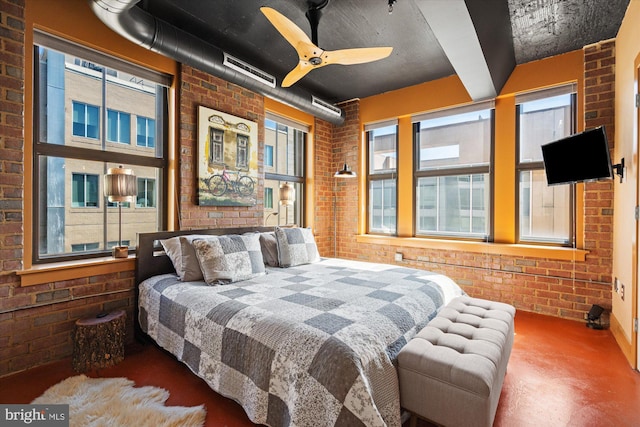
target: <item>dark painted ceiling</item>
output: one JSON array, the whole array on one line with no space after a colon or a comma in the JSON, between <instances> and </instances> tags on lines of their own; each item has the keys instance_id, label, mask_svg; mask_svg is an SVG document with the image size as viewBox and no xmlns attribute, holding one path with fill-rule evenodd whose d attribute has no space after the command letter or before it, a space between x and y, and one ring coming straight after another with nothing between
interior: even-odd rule
<instances>
[{"instance_id":1,"label":"dark painted ceiling","mask_svg":"<svg viewBox=\"0 0 640 427\"><path fill-rule=\"evenodd\" d=\"M332 0L323 8L318 28L318 46L326 50L387 46L394 47L390 57L375 62L348 66L332 65L314 70L294 84L331 103L369 96L456 74L460 76L470 93L477 88L475 99L490 97L493 89L498 94L515 65L579 49L586 45L615 37L630 0L396 0L390 15L388 0ZM311 37L310 24L305 16L309 3L316 4L322 0L142 0L137 6L160 19L189 32L230 54L276 77L278 84L299 61L295 50L276 30L260 11L260 7L269 6L286 16Z\"/></svg>"}]
</instances>

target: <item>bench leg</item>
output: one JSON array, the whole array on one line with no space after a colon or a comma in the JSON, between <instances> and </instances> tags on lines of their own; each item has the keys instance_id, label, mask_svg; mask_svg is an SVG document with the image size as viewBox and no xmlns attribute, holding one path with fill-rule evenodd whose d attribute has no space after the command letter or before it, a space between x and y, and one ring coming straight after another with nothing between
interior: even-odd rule
<instances>
[{"instance_id":1,"label":"bench leg","mask_svg":"<svg viewBox=\"0 0 640 427\"><path fill-rule=\"evenodd\" d=\"M417 423L417 417L416 415L412 413L411 416L410 420L409 427L416 427Z\"/></svg>"}]
</instances>

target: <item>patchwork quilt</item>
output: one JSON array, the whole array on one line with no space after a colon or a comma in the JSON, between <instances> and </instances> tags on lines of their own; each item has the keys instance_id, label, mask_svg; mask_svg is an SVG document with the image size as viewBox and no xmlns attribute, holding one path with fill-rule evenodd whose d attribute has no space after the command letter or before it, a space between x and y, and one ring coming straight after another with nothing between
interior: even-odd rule
<instances>
[{"instance_id":1,"label":"patchwork quilt","mask_svg":"<svg viewBox=\"0 0 640 427\"><path fill-rule=\"evenodd\" d=\"M440 308L462 292L454 282L442 275L395 266L335 259L324 259L316 263L287 268L267 268L267 274L249 280L211 287L203 282L181 282L174 274L155 276L140 284L139 303L139 320L144 331L206 381L213 390L240 403L253 422L273 426L400 426L399 390L395 364L398 351L436 315Z\"/></svg>"}]
</instances>

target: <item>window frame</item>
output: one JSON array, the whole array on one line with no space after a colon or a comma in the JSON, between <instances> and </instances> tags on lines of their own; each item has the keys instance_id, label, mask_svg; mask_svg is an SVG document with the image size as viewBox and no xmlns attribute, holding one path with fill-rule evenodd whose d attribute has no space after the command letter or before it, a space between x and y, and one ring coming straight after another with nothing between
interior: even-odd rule
<instances>
[{"instance_id":1,"label":"window frame","mask_svg":"<svg viewBox=\"0 0 640 427\"><path fill-rule=\"evenodd\" d=\"M522 238L520 222L520 204L521 200L520 189L520 176L521 172L545 170L543 161L521 162L521 143L520 138L521 132L521 103L563 95L570 95L570 102L571 128L568 135L576 134L578 126L577 88L575 84L570 84L526 93L516 97L515 110L515 156L515 244L533 244L543 246L569 247L573 248L577 247L576 212L576 184L569 184L569 234L565 242L542 238Z\"/></svg>"},{"instance_id":2,"label":"window frame","mask_svg":"<svg viewBox=\"0 0 640 427\"><path fill-rule=\"evenodd\" d=\"M106 55L87 47L35 30L31 53L34 63L32 80L33 86L33 129L32 150L33 174L32 183L34 198L32 205L32 233L31 237L32 247L31 261L33 265L94 258L110 255L112 250L106 249L82 253L68 252L54 255L40 254L40 224L41 220L40 209L42 193L38 190L42 178L39 159L50 157L101 162L105 165L110 164L121 164L155 168L159 173L156 191L158 215L158 230L167 228L168 191L167 185L169 174L168 150L169 146L169 89L171 85L171 76L157 72L111 56ZM112 68L122 72L126 72L142 76L164 89L156 90L156 118L155 123L156 135L155 148L156 156L150 157L126 152L110 151L51 143L46 140L41 141L41 76L39 64L39 48L54 50L62 54L78 57L89 62L99 64L103 68ZM106 108L99 107L99 127L97 140L104 146L108 141L106 135ZM105 225L103 232L106 243L106 221L107 209L111 208L103 195L98 194L98 200L103 199ZM91 138L73 135L73 128L70 133L70 138ZM110 74L103 71L103 80ZM135 248L130 248L130 253L135 253ZM73 127L73 118L69 124ZM99 180L99 188L103 188ZM76 101L81 104L87 103Z\"/></svg>"},{"instance_id":3,"label":"window frame","mask_svg":"<svg viewBox=\"0 0 640 427\"><path fill-rule=\"evenodd\" d=\"M365 125L365 144L366 166L366 195L365 199L366 207L366 212L365 225L367 234L387 236L398 236L398 206L399 202L398 179L398 167L400 163L399 152L399 124L397 120L392 120ZM395 198L394 202L395 210L395 225L393 231L386 233L382 231L372 230L371 220L372 214L371 210L372 198L371 189L372 183L379 181L393 181L395 184ZM395 139L394 150L396 158L396 164L395 168L380 172L372 172L371 167L373 154L371 145L372 141L370 136L375 130L395 126Z\"/></svg>"},{"instance_id":4,"label":"window frame","mask_svg":"<svg viewBox=\"0 0 640 427\"><path fill-rule=\"evenodd\" d=\"M415 237L435 239L447 239L471 241L494 242L494 222L495 214L494 210L495 184L494 186L496 122L494 101L486 101L458 107L454 107L418 115L412 117L413 143L413 188L414 192L413 203L413 224ZM469 195L473 193L473 175L488 175L488 189L489 193L486 206L487 224L488 228L483 236L471 234L448 232L419 232L418 195L418 185L421 178L443 178L453 176L469 176ZM489 160L487 165L463 166L458 165L451 167L420 170L420 158L419 154L420 146L420 122L426 119L438 118L485 110L489 110L489 119L491 124L489 148ZM470 204L471 215L473 210Z\"/></svg>"}]
</instances>

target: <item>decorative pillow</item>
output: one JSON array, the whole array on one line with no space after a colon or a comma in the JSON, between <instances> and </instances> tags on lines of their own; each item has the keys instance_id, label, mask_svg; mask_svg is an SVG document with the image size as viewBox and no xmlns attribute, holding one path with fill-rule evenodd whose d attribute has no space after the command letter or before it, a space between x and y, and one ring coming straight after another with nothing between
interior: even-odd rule
<instances>
[{"instance_id":1,"label":"decorative pillow","mask_svg":"<svg viewBox=\"0 0 640 427\"><path fill-rule=\"evenodd\" d=\"M209 235L187 235L183 236L177 236L161 241L162 246L172 262L181 281L199 281L204 279L195 252L195 250L192 246L192 241L196 239L210 237Z\"/></svg>"},{"instance_id":2,"label":"decorative pillow","mask_svg":"<svg viewBox=\"0 0 640 427\"><path fill-rule=\"evenodd\" d=\"M310 228L284 228L276 227L275 231L278 247L278 258L280 267L288 267L316 262L320 260L318 249L312 232Z\"/></svg>"},{"instance_id":3,"label":"decorative pillow","mask_svg":"<svg viewBox=\"0 0 640 427\"><path fill-rule=\"evenodd\" d=\"M276 237L274 232L266 232L260 233L260 237L259 239L261 247L263 259L265 264L269 266L275 267L279 266L278 257L278 253L277 242Z\"/></svg>"},{"instance_id":4,"label":"decorative pillow","mask_svg":"<svg viewBox=\"0 0 640 427\"><path fill-rule=\"evenodd\" d=\"M220 284L240 281L266 274L259 239L260 233L249 233L244 235L209 236L205 238L192 240L192 244L205 280L209 284Z\"/></svg>"}]
</instances>

